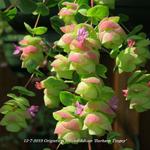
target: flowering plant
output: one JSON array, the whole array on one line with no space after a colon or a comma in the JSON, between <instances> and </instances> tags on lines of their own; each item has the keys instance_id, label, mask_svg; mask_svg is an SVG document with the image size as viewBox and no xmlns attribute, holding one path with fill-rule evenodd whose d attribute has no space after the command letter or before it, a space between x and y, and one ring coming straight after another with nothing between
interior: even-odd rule
<instances>
[{"instance_id":1,"label":"flowering plant","mask_svg":"<svg viewBox=\"0 0 150 150\"><path fill-rule=\"evenodd\" d=\"M11 7L5 10L3 14L8 17L17 13L17 10L26 13L33 13L34 15L38 15L34 28L24 22L25 27L30 34L25 36L19 43L14 52L14 55L19 55L22 62L22 68L26 68L28 72L32 74L30 80L24 87L16 86L12 88L12 93L8 94L9 100L4 103L0 110L0 112L4 115L0 123L3 127L4 125L9 132L17 132L27 127L27 123L33 118L35 117L40 107L35 105L30 105L26 96L32 97L36 94L26 88L29 83L36 74L39 77L40 81L35 83L35 87L39 90L43 90L43 98L45 106L49 108L49 109L62 107L61 109L53 112L54 119L58 121L53 134L57 134L62 144L73 143L77 143L82 139L90 140L94 136L104 136L105 134L114 136L112 124L116 115L119 100L112 87L106 86L104 80L106 77L107 68L101 62L101 52L106 51L115 61L116 66L115 69L120 73L127 72L131 73L126 89L123 89L123 94L130 103L130 109L134 109L139 112L142 112L150 109L150 102L149 98L150 94L150 74L141 69L148 59L150 59L150 53L148 47L150 43L145 34L141 33L141 29L140 26L135 27L129 34L124 27L119 16L110 16L111 10L115 8L115 0L90 0L90 6L88 1L76 1L68 0L59 2L59 9L58 16L53 16L51 20L53 26L62 36L51 46L42 35L47 32L47 28L42 26L37 27L40 17L49 14L49 8L50 8L57 4L57 0L54 0L53 4L49 1L35 2L31 0L24 1L20 0L16 1L10 0ZM35 73L40 72L40 68L45 68L43 67L50 68L48 77L41 78ZM57 19L64 24L58 27L58 24L53 25ZM124 150L131 149L129 148L124 148ZM82 15L81 19L77 17ZM30 9L26 7L30 5ZM52 54L53 50L56 53Z\"/></svg>"}]
</instances>

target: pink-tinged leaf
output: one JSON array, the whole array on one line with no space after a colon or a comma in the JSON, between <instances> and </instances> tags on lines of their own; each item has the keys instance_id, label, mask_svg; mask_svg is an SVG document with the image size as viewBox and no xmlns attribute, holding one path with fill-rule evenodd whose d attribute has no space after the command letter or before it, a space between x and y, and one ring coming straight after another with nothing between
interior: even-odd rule
<instances>
[{"instance_id":1,"label":"pink-tinged leaf","mask_svg":"<svg viewBox=\"0 0 150 150\"><path fill-rule=\"evenodd\" d=\"M101 83L100 79L99 79L95 77L88 77L90 78L83 79L81 80L87 83L89 83L100 84Z\"/></svg>"},{"instance_id":2,"label":"pink-tinged leaf","mask_svg":"<svg viewBox=\"0 0 150 150\"><path fill-rule=\"evenodd\" d=\"M102 20L99 25L99 30L101 31L110 30L114 30L121 27L120 26L120 25L112 21L108 20Z\"/></svg>"},{"instance_id":3,"label":"pink-tinged leaf","mask_svg":"<svg viewBox=\"0 0 150 150\"><path fill-rule=\"evenodd\" d=\"M62 4L69 7L70 8L74 10L76 10L77 9L79 5L75 3L65 2L62 3Z\"/></svg>"},{"instance_id":4,"label":"pink-tinged leaf","mask_svg":"<svg viewBox=\"0 0 150 150\"><path fill-rule=\"evenodd\" d=\"M65 8L62 8L58 14L58 15L62 17L67 16L73 15L74 14L74 10Z\"/></svg>"},{"instance_id":5,"label":"pink-tinged leaf","mask_svg":"<svg viewBox=\"0 0 150 150\"><path fill-rule=\"evenodd\" d=\"M21 45L28 45L29 43L29 41L25 39L22 40L18 43Z\"/></svg>"},{"instance_id":6,"label":"pink-tinged leaf","mask_svg":"<svg viewBox=\"0 0 150 150\"><path fill-rule=\"evenodd\" d=\"M63 33L69 33L74 31L76 25L74 24L70 24L72 25L67 25L60 28Z\"/></svg>"},{"instance_id":7,"label":"pink-tinged leaf","mask_svg":"<svg viewBox=\"0 0 150 150\"><path fill-rule=\"evenodd\" d=\"M22 47L23 54L22 52L22 57L26 57L32 53L35 53L39 50L35 47L36 46L30 45L28 46L27 46L23 48Z\"/></svg>"},{"instance_id":8,"label":"pink-tinged leaf","mask_svg":"<svg viewBox=\"0 0 150 150\"><path fill-rule=\"evenodd\" d=\"M68 57L69 61L77 63L80 63L82 59L82 55L79 53L73 53L69 54L69 59Z\"/></svg>"},{"instance_id":9,"label":"pink-tinged leaf","mask_svg":"<svg viewBox=\"0 0 150 150\"><path fill-rule=\"evenodd\" d=\"M93 124L101 124L102 122L102 121L99 115L93 114L88 114L85 119L84 121L85 125L89 126Z\"/></svg>"},{"instance_id":10,"label":"pink-tinged leaf","mask_svg":"<svg viewBox=\"0 0 150 150\"><path fill-rule=\"evenodd\" d=\"M56 120L70 119L73 119L75 117L68 112L62 111L56 111L58 112L54 112L53 115Z\"/></svg>"},{"instance_id":11,"label":"pink-tinged leaf","mask_svg":"<svg viewBox=\"0 0 150 150\"><path fill-rule=\"evenodd\" d=\"M58 125L57 123L55 130L54 129L54 134L62 135L69 131L69 130L66 129L62 124L63 123L59 123Z\"/></svg>"},{"instance_id":12,"label":"pink-tinged leaf","mask_svg":"<svg viewBox=\"0 0 150 150\"><path fill-rule=\"evenodd\" d=\"M72 119L72 120L64 122L62 122L62 124L66 129L78 131L81 129L81 124L79 120L77 119Z\"/></svg>"},{"instance_id":13,"label":"pink-tinged leaf","mask_svg":"<svg viewBox=\"0 0 150 150\"><path fill-rule=\"evenodd\" d=\"M73 38L72 34L67 33L65 34L61 37L61 38L64 43L69 45L70 43L71 45L71 41L72 42L74 38Z\"/></svg>"},{"instance_id":14,"label":"pink-tinged leaf","mask_svg":"<svg viewBox=\"0 0 150 150\"><path fill-rule=\"evenodd\" d=\"M91 47L90 42L89 44L86 40L84 41L79 41L75 39L71 42L71 49L79 49L85 51L91 50Z\"/></svg>"},{"instance_id":15,"label":"pink-tinged leaf","mask_svg":"<svg viewBox=\"0 0 150 150\"><path fill-rule=\"evenodd\" d=\"M80 133L78 132L70 132L66 133L63 137L63 140L65 140L65 142L72 143L77 143L77 142L80 138Z\"/></svg>"}]
</instances>

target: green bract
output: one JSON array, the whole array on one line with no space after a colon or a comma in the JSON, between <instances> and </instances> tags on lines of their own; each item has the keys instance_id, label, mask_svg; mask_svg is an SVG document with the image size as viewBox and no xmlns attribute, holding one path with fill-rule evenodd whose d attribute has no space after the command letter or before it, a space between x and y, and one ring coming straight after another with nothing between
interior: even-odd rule
<instances>
[{"instance_id":1,"label":"green bract","mask_svg":"<svg viewBox=\"0 0 150 150\"><path fill-rule=\"evenodd\" d=\"M52 108L57 107L60 101L59 99L59 95L60 91L64 90L65 89L68 87L63 81L64 80L60 80L54 77L49 77L41 82L42 88L44 88L44 102L47 107Z\"/></svg>"},{"instance_id":2,"label":"green bract","mask_svg":"<svg viewBox=\"0 0 150 150\"><path fill-rule=\"evenodd\" d=\"M128 83L128 89L127 87L128 91L127 97L126 99L130 101L130 109L134 109L139 112L142 112L147 110L150 109L150 102L149 98L150 94L150 88L148 83L150 80L150 74L147 74L139 70L137 71L129 78Z\"/></svg>"},{"instance_id":3,"label":"green bract","mask_svg":"<svg viewBox=\"0 0 150 150\"><path fill-rule=\"evenodd\" d=\"M29 35L28 35L24 37L24 39L19 42L21 46L20 45L20 49L19 47L21 54L22 52L21 57L22 62L23 60L22 64L22 68L27 68L28 72L32 73L33 72L35 71L37 67L41 66L44 60L43 50L44 46L44 45L41 38L39 37L33 37Z\"/></svg>"}]
</instances>

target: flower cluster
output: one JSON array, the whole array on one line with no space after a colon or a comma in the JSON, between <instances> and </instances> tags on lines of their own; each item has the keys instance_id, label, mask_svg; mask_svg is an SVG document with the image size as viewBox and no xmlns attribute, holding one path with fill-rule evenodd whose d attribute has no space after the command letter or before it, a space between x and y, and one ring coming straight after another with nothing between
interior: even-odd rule
<instances>
[{"instance_id":1,"label":"flower cluster","mask_svg":"<svg viewBox=\"0 0 150 150\"><path fill-rule=\"evenodd\" d=\"M65 24L76 23L75 19L75 15L77 12L78 6L79 8L78 4L74 3L67 2L63 2L62 5L66 6L62 8L58 14L61 20L62 18L63 20L65 23Z\"/></svg>"},{"instance_id":2,"label":"flower cluster","mask_svg":"<svg viewBox=\"0 0 150 150\"><path fill-rule=\"evenodd\" d=\"M99 26L99 38L103 46L109 49L113 49L116 48L121 45L124 41L126 37L126 34L119 24L114 21L112 16L112 19L111 17L109 18L105 18L100 22L98 28Z\"/></svg>"},{"instance_id":3,"label":"flower cluster","mask_svg":"<svg viewBox=\"0 0 150 150\"><path fill-rule=\"evenodd\" d=\"M16 51L15 49L14 54L18 54L21 53L21 57L20 57L22 61L22 68L27 68L28 72L33 72L37 67L38 66L42 65L42 64L44 60L43 50L44 46L41 38L39 37L33 37L29 35L28 35L24 37L24 39L19 42L20 46L16 46Z\"/></svg>"},{"instance_id":4,"label":"flower cluster","mask_svg":"<svg viewBox=\"0 0 150 150\"><path fill-rule=\"evenodd\" d=\"M44 88L44 100L45 106L50 107L48 108L52 108L57 107L60 101L59 100L59 95L60 91L61 91L67 88L68 87L63 81L58 79L54 77L50 77L52 76L49 77L46 79L42 81L41 80L41 84L40 82L42 88Z\"/></svg>"},{"instance_id":5,"label":"flower cluster","mask_svg":"<svg viewBox=\"0 0 150 150\"><path fill-rule=\"evenodd\" d=\"M147 61L145 60L150 59L150 53L148 47L149 44L150 46L150 41L146 39L143 37L139 36L138 40L137 40L130 38L129 38L127 42L128 42L128 46L125 50L121 51L119 55L117 56L116 60L116 64L118 67L120 73L124 71L127 72L131 72L135 70L138 65L142 65ZM131 65L128 65L129 64Z\"/></svg>"},{"instance_id":6,"label":"flower cluster","mask_svg":"<svg viewBox=\"0 0 150 150\"><path fill-rule=\"evenodd\" d=\"M93 28L93 27L87 24L83 24L75 25L71 24L61 28L64 33L65 31L65 33L57 43L57 45L63 48L66 53L67 51L68 55L69 67L69 70L74 70L78 72L76 73L82 74L86 74L95 73L96 68L96 64L100 63L99 62L99 55L98 48L100 47L100 43L98 40L96 33ZM66 63L67 64L68 66L68 63Z\"/></svg>"},{"instance_id":7,"label":"flower cluster","mask_svg":"<svg viewBox=\"0 0 150 150\"><path fill-rule=\"evenodd\" d=\"M139 112L142 112L146 110L150 109L150 99L149 101L150 93L150 89L149 85L150 79L150 74L148 74L143 71L137 70L139 71L137 71L129 78L128 87L126 90L123 90L123 93L126 98L126 100L129 100L130 102L130 109L134 109ZM135 81L134 82L134 83L131 82Z\"/></svg>"}]
</instances>

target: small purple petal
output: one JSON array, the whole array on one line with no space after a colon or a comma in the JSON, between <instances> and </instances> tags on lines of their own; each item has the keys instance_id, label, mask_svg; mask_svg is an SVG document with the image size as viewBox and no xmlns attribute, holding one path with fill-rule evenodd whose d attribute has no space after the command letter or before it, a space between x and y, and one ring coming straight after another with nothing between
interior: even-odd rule
<instances>
[{"instance_id":1,"label":"small purple petal","mask_svg":"<svg viewBox=\"0 0 150 150\"><path fill-rule=\"evenodd\" d=\"M74 112L78 115L79 115L83 112L84 106L85 105L83 105L78 102L76 102L75 106L76 104L76 112Z\"/></svg>"},{"instance_id":2,"label":"small purple petal","mask_svg":"<svg viewBox=\"0 0 150 150\"><path fill-rule=\"evenodd\" d=\"M88 36L89 35L87 30L84 28L82 28L78 30L77 39L79 41L83 42Z\"/></svg>"},{"instance_id":3,"label":"small purple petal","mask_svg":"<svg viewBox=\"0 0 150 150\"><path fill-rule=\"evenodd\" d=\"M110 101L108 103L109 105L114 111L117 110L118 106L118 98L115 96L113 96L111 100L110 98Z\"/></svg>"},{"instance_id":4,"label":"small purple petal","mask_svg":"<svg viewBox=\"0 0 150 150\"><path fill-rule=\"evenodd\" d=\"M39 110L39 106L33 105L27 109L28 113L33 117L35 117L36 114Z\"/></svg>"},{"instance_id":5,"label":"small purple petal","mask_svg":"<svg viewBox=\"0 0 150 150\"><path fill-rule=\"evenodd\" d=\"M21 53L21 47L14 44L15 49L13 53L13 55L17 55Z\"/></svg>"}]
</instances>

